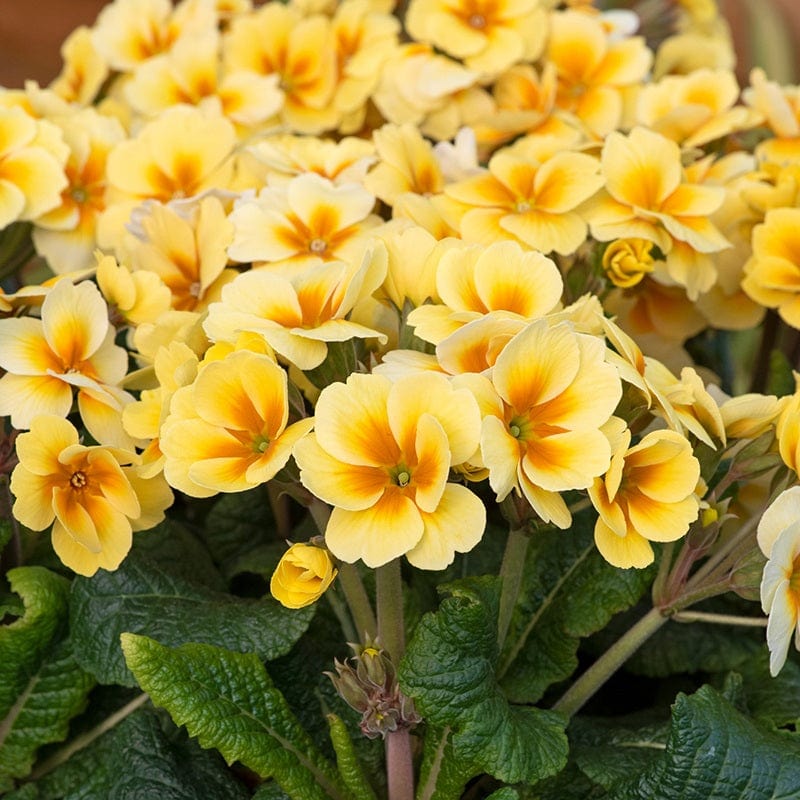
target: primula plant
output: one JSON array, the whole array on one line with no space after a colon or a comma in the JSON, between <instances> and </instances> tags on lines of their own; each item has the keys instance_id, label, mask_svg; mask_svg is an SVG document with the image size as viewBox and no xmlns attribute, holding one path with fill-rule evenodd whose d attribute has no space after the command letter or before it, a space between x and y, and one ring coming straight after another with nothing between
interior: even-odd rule
<instances>
[{"instance_id":1,"label":"primula plant","mask_svg":"<svg viewBox=\"0 0 800 800\"><path fill-rule=\"evenodd\" d=\"M384 0L180 0L115 0L64 43L62 72L50 86L0 90L0 551L0 792L10 800L739 800L800 797L800 92L756 69L740 92L728 32L712 0L655 0L620 9L584 1Z\"/></svg>"}]
</instances>

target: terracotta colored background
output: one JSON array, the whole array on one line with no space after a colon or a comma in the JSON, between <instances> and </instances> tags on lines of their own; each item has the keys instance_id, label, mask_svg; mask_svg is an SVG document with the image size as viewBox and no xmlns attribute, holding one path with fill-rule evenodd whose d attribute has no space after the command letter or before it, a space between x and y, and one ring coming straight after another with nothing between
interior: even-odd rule
<instances>
[{"instance_id":1,"label":"terracotta colored background","mask_svg":"<svg viewBox=\"0 0 800 800\"><path fill-rule=\"evenodd\" d=\"M9 87L21 87L25 79L34 79L45 85L56 76L60 68L59 46L70 31L80 24L92 24L106 0L0 0L0 84ZM800 0L720 0L720 4L727 14L736 38L740 55L740 77L747 74L751 60L757 57L748 46L748 34L753 12L761 4L770 3L780 11L786 23L786 29L792 31L794 62L793 81L800 82L800 37Z\"/></svg>"}]
</instances>

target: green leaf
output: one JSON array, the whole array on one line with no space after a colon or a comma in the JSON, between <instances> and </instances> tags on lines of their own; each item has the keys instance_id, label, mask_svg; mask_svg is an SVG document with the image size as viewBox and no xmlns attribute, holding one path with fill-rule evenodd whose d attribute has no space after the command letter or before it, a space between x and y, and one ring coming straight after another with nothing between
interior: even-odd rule
<instances>
[{"instance_id":1,"label":"green leaf","mask_svg":"<svg viewBox=\"0 0 800 800\"><path fill-rule=\"evenodd\" d=\"M510 706L497 683L495 669L498 654L497 627L500 580L487 576L448 584L444 589L451 595L443 600L438 612L426 614L417 627L399 669L401 689L414 699L418 710L428 723L441 729L448 726L453 730L452 743L455 757L471 764L480 772L486 772L506 782L537 781L558 771L566 763L567 747L563 717L557 713L533 708Z\"/></svg>"},{"instance_id":2,"label":"green leaf","mask_svg":"<svg viewBox=\"0 0 800 800\"><path fill-rule=\"evenodd\" d=\"M262 784L253 796L252 800L291 800L287 794L281 789L279 785L271 781L264 784Z\"/></svg>"},{"instance_id":3,"label":"green leaf","mask_svg":"<svg viewBox=\"0 0 800 800\"><path fill-rule=\"evenodd\" d=\"M10 518L0 518L0 552L1 554L5 547L12 538L14 529L13 524Z\"/></svg>"},{"instance_id":4,"label":"green leaf","mask_svg":"<svg viewBox=\"0 0 800 800\"><path fill-rule=\"evenodd\" d=\"M580 639L605 627L612 616L636 603L652 580L652 570L618 569L607 563L597 551L593 541L592 522L588 515L581 515L570 531L539 531L533 535L527 551L524 578L502 656L500 672L502 685L512 702L533 703L540 699L549 685L569 677L578 666L577 653Z\"/></svg>"},{"instance_id":5,"label":"green leaf","mask_svg":"<svg viewBox=\"0 0 800 800\"><path fill-rule=\"evenodd\" d=\"M589 780L574 764L570 763L567 767L554 777L539 783L532 787L520 787L519 790L522 800L606 800L608 796L606 790ZM656 800L655 796L650 800Z\"/></svg>"},{"instance_id":6,"label":"green leaf","mask_svg":"<svg viewBox=\"0 0 800 800\"><path fill-rule=\"evenodd\" d=\"M609 789L621 783L629 781L632 775L639 774L663 753L669 730L668 722L663 719L642 719L642 714L629 718L590 718L576 717L572 719L569 728L569 735L571 746L571 757L587 777L595 783Z\"/></svg>"},{"instance_id":7,"label":"green leaf","mask_svg":"<svg viewBox=\"0 0 800 800\"><path fill-rule=\"evenodd\" d=\"M242 493L223 495L215 504L207 516L202 534L213 559L220 564L243 554L261 544L275 541L275 524L264 486Z\"/></svg>"},{"instance_id":8,"label":"green leaf","mask_svg":"<svg viewBox=\"0 0 800 800\"><path fill-rule=\"evenodd\" d=\"M784 736L762 729L738 711L710 686L704 686L692 696L679 695L673 708L671 729L665 752L642 774L609 795L609 800L686 800L774 800L800 797L800 745Z\"/></svg>"},{"instance_id":9,"label":"green leaf","mask_svg":"<svg viewBox=\"0 0 800 800\"><path fill-rule=\"evenodd\" d=\"M428 724L423 742L423 756L419 773L416 800L459 800L468 781L482 770L470 761L459 759L453 751L452 734L449 726L440 731Z\"/></svg>"},{"instance_id":10,"label":"green leaf","mask_svg":"<svg viewBox=\"0 0 800 800\"><path fill-rule=\"evenodd\" d=\"M62 642L30 679L17 701L0 725L0 787L11 788L11 778L23 777L29 774L37 751L42 745L64 740L68 734L70 720L85 708L88 695L95 681L79 667L73 656L69 642Z\"/></svg>"},{"instance_id":11,"label":"green leaf","mask_svg":"<svg viewBox=\"0 0 800 800\"><path fill-rule=\"evenodd\" d=\"M66 619L69 581L42 567L31 566L10 569L7 576L12 590L22 598L25 610L24 615L10 624L0 627L0 715L6 716L28 684L31 675L37 672L50 648L60 636Z\"/></svg>"},{"instance_id":12,"label":"green leaf","mask_svg":"<svg viewBox=\"0 0 800 800\"><path fill-rule=\"evenodd\" d=\"M204 644L186 644L176 648L166 647L147 637L127 633L122 635L122 645L128 665L139 683L155 703L168 711L177 725L185 725L190 735L197 738L203 748L217 748L229 764L237 760L263 777L273 777L293 800L347 800L348 793L338 772L318 751L273 684L259 658L252 654L241 654Z\"/></svg>"},{"instance_id":13,"label":"green leaf","mask_svg":"<svg viewBox=\"0 0 800 800\"><path fill-rule=\"evenodd\" d=\"M763 650L737 667L736 672L741 676L748 709L751 715L756 719L777 727L792 725L797 727L800 722L800 666L792 660L787 660L779 675L774 678L769 673L769 652Z\"/></svg>"},{"instance_id":14,"label":"green leaf","mask_svg":"<svg viewBox=\"0 0 800 800\"><path fill-rule=\"evenodd\" d=\"M486 800L519 800L519 794L516 789L509 787L504 787L490 794Z\"/></svg>"},{"instance_id":15,"label":"green leaf","mask_svg":"<svg viewBox=\"0 0 800 800\"><path fill-rule=\"evenodd\" d=\"M51 772L18 791L7 796L6 800L123 800L246 800L250 794L235 778L218 755L201 749L183 733L173 729L165 731L157 711L151 708L141 708Z\"/></svg>"},{"instance_id":16,"label":"green leaf","mask_svg":"<svg viewBox=\"0 0 800 800\"><path fill-rule=\"evenodd\" d=\"M172 520L167 519L155 528L136 534L132 553L145 555L175 576L199 583L220 591L225 591L227 587L224 578L215 565L205 543L182 525Z\"/></svg>"},{"instance_id":17,"label":"green leaf","mask_svg":"<svg viewBox=\"0 0 800 800\"><path fill-rule=\"evenodd\" d=\"M79 663L102 683L118 683L130 686L135 683L125 664L119 644L119 635L123 632L136 632L156 637L170 646L192 641L214 643L234 651L255 653L263 660L270 660L286 653L305 631L314 612L313 607L297 610L286 609L270 598L260 600L244 599L214 591L171 574L143 553L131 553L116 572L99 571L92 579L76 578L73 587L70 611L71 633Z\"/></svg>"},{"instance_id":18,"label":"green leaf","mask_svg":"<svg viewBox=\"0 0 800 800\"><path fill-rule=\"evenodd\" d=\"M338 770L352 800L377 800L375 793L368 780L354 748L345 723L336 714L328 714L327 717L330 729L330 738L335 750Z\"/></svg>"}]
</instances>

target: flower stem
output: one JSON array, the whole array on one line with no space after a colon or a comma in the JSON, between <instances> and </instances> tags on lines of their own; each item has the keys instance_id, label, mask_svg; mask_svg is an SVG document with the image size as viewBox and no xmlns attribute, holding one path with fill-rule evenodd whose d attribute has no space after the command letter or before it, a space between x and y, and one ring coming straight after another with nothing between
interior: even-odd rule
<instances>
[{"instance_id":1,"label":"flower stem","mask_svg":"<svg viewBox=\"0 0 800 800\"><path fill-rule=\"evenodd\" d=\"M400 559L394 560L376 569L376 596L378 631L379 640L394 664L399 664L405 644L402 581ZM388 790L388 800L414 800L414 778L410 734L407 727L401 725L397 730L387 733L385 743Z\"/></svg>"},{"instance_id":2,"label":"flower stem","mask_svg":"<svg viewBox=\"0 0 800 800\"><path fill-rule=\"evenodd\" d=\"M502 583L498 619L498 645L501 650L507 635L513 613L518 597L524 571L525 557L529 541L529 537L524 529L512 529L509 532L500 572Z\"/></svg>"},{"instance_id":3,"label":"flower stem","mask_svg":"<svg viewBox=\"0 0 800 800\"><path fill-rule=\"evenodd\" d=\"M361 642L374 639L378 631L377 621L368 595L362 581L356 565L342 562L338 566L338 580L355 623L357 636Z\"/></svg>"},{"instance_id":4,"label":"flower stem","mask_svg":"<svg viewBox=\"0 0 800 800\"><path fill-rule=\"evenodd\" d=\"M706 612L692 611L680 611L672 615L673 620L686 623L701 622L717 624L733 625L747 627L766 627L768 622L767 617L747 617Z\"/></svg>"},{"instance_id":5,"label":"flower stem","mask_svg":"<svg viewBox=\"0 0 800 800\"><path fill-rule=\"evenodd\" d=\"M414 794L414 780L410 733L409 728L402 726L396 730L387 734L385 741L389 800L413 800Z\"/></svg>"},{"instance_id":6,"label":"flower stem","mask_svg":"<svg viewBox=\"0 0 800 800\"><path fill-rule=\"evenodd\" d=\"M553 709L569 717L573 716L622 665L649 638L668 621L669 617L664 616L660 608L653 608L634 625L591 666L586 670L570 688L554 705Z\"/></svg>"},{"instance_id":7,"label":"flower stem","mask_svg":"<svg viewBox=\"0 0 800 800\"><path fill-rule=\"evenodd\" d=\"M403 607L402 579L399 558L394 560L376 569L377 632L383 649L387 651L392 661L397 665L402 657L405 645Z\"/></svg>"}]
</instances>

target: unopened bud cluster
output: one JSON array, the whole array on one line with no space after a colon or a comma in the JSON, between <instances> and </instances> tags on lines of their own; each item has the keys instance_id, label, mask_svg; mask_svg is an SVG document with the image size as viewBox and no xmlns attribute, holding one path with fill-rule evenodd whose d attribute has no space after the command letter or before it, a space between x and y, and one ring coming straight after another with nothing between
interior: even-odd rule
<instances>
[{"instance_id":1,"label":"unopened bud cluster","mask_svg":"<svg viewBox=\"0 0 800 800\"><path fill-rule=\"evenodd\" d=\"M375 642L370 642L363 646L350 644L355 654L343 663L335 660L336 674L327 672L338 692L351 707L362 714L360 725L363 735L373 739L404 727L412 727L421 721L412 700L401 693L394 666L385 651Z\"/></svg>"}]
</instances>

